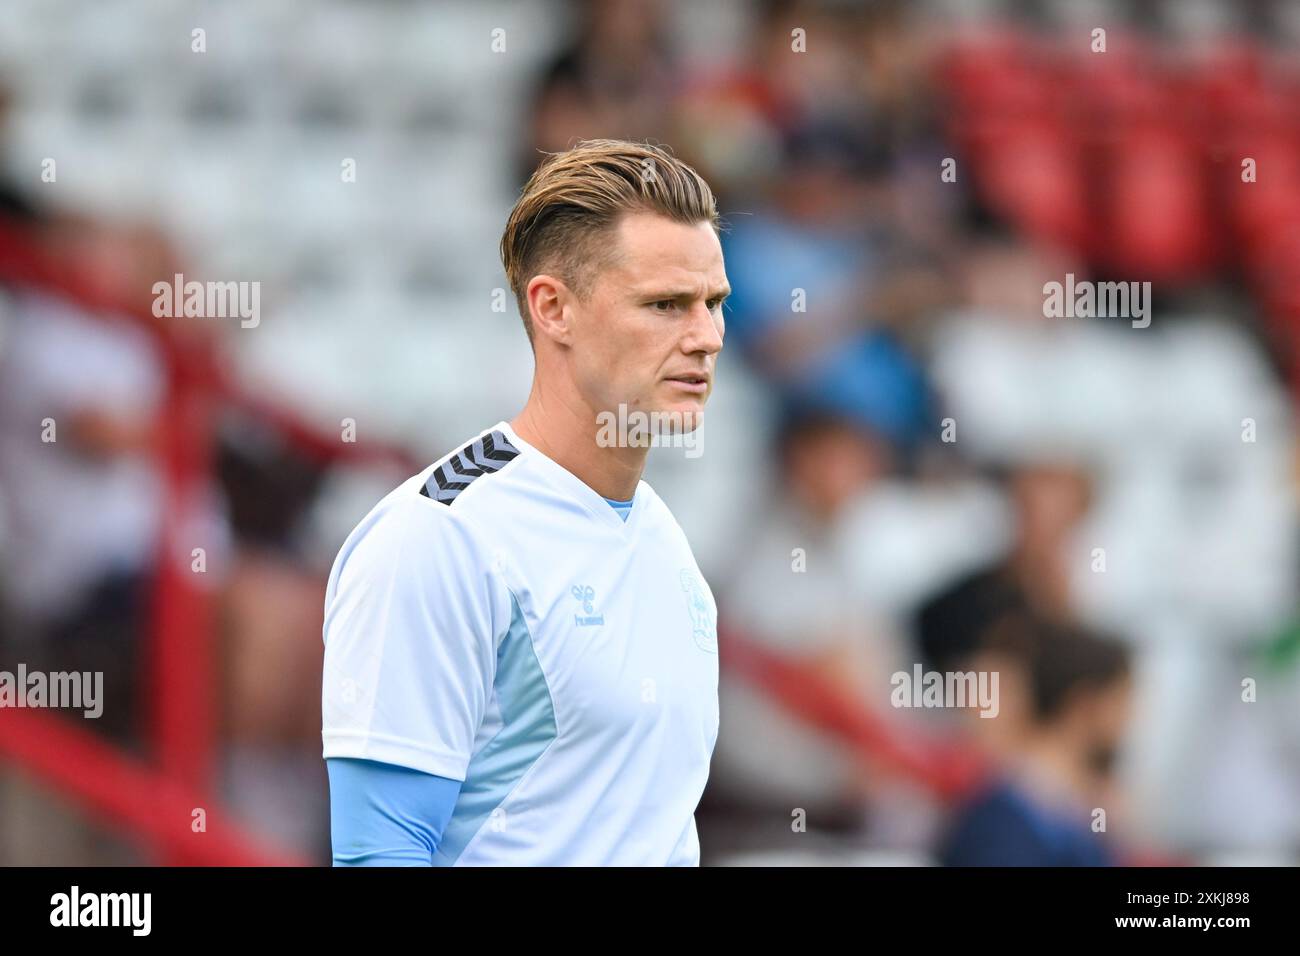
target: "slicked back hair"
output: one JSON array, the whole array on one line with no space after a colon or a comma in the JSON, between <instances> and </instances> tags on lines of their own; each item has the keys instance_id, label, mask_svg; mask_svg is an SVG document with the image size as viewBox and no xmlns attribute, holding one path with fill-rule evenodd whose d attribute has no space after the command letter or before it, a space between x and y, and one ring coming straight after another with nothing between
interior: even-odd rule
<instances>
[{"instance_id":1,"label":"slicked back hair","mask_svg":"<svg viewBox=\"0 0 1300 956\"><path fill-rule=\"evenodd\" d=\"M706 181L693 169L659 146L609 139L584 140L566 151L548 154L525 185L508 219L500 244L502 262L531 343L533 332L526 296L527 284L536 274L556 274L580 298L587 297L597 272L611 261L614 250L611 236L623 214L651 211L687 225L707 221L717 233L722 229L714 196Z\"/></svg>"}]
</instances>

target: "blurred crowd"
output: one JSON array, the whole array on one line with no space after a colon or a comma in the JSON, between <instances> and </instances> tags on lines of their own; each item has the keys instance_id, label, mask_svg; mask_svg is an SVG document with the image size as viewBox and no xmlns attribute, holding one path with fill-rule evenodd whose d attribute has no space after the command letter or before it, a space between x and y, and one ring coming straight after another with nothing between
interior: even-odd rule
<instances>
[{"instance_id":1,"label":"blurred crowd","mask_svg":"<svg viewBox=\"0 0 1300 956\"><path fill-rule=\"evenodd\" d=\"M1099 52L1093 24L1062 3L1025 4L1014 26L987 4L777 0L735 5L730 43L702 54L686 43L694 5L656 0L588 0L563 7L567 26L517 102L518 140L496 150L517 188L540 156L586 137L663 142L702 173L718 194L731 299L712 430L744 432L753 452L725 462L740 514L724 533L697 514L686 531L727 541L700 556L721 608L721 734L698 822L705 863L857 861L955 865L1104 865L1147 862L1295 861L1300 852L1300 701L1295 426L1297 287L1293 255L1300 232L1300 29L1280 3L1119 5ZM310 532L324 492L353 466L219 386L232 353L220 330L149 318L147 289L183 257L157 226L43 208L30 190L5 181L0 197L0 665L105 671L109 706L95 732L140 755L150 748L150 624L166 525L182 522L207 544L220 721L219 790L244 825L319 862L328 857L325 779L318 752L322 577L342 536ZM109 837L14 770L0 767L0 862L132 862L138 848ZM1145 329L1118 318L1048 318L1043 285L1067 276L1154 283L1153 322ZM167 402L207 386L211 450L183 501L168 493ZM998 709L896 707L896 677L923 671L998 674ZM728 648L758 648L857 712L857 734L728 666ZM945 754L974 769L952 786ZM26 269L29 252L68 271ZM674 491L687 497L707 453ZM57 422L57 442L40 441L44 418ZM345 532L370 504L329 524ZM1258 181L1242 179L1245 156L1257 160ZM753 401L725 404L731 382Z\"/></svg>"},{"instance_id":2,"label":"blurred crowd","mask_svg":"<svg viewBox=\"0 0 1300 956\"><path fill-rule=\"evenodd\" d=\"M533 145L553 151L579 135L648 136L669 143L713 183L730 224L723 243L734 291L727 340L770 395L768 485L723 576L720 604L737 637L762 643L826 677L904 739L954 735L986 760L986 771L964 796L938 800L932 779L887 773L873 754L724 669L723 728L701 824L706 853L881 851L948 863L1074 864L1259 854L1293 859L1299 834L1293 658L1296 535L1293 431L1286 386L1294 377L1294 277L1281 278L1275 261L1295 236L1299 116L1286 40L1268 5L1255 5L1229 30L1206 7L1204 23L1127 21L1097 45L1092 23L1057 4L1031 27L986 20L960 25L905 4L761 4L742 49L701 64L678 61L665 4L593 5L571 45L553 61L532 103ZM890 677L918 662L936 672L997 671L1002 680L1000 717L939 724L890 712ZM1047 319L1043 284L1069 275L1154 282L1156 324L1141 330L1120 319ZM1239 160L1263 152L1281 179L1252 194ZM1267 685L1269 699L1243 700L1245 683Z\"/></svg>"}]
</instances>

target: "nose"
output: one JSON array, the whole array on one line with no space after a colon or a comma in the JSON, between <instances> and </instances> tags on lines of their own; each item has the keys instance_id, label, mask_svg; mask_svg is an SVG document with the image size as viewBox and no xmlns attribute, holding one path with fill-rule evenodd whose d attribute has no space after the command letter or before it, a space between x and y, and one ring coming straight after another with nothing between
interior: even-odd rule
<instances>
[{"instance_id":1,"label":"nose","mask_svg":"<svg viewBox=\"0 0 1300 956\"><path fill-rule=\"evenodd\" d=\"M719 309L716 314L710 311L704 302L698 301L693 306L688 327L681 344L682 350L689 355L702 352L706 355L714 355L722 349L725 324Z\"/></svg>"}]
</instances>

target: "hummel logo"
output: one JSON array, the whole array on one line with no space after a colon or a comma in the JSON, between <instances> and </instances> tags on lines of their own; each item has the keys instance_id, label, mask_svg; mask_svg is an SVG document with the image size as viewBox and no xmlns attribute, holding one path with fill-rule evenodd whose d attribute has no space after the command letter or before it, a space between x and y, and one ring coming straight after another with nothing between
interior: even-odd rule
<instances>
[{"instance_id":1,"label":"hummel logo","mask_svg":"<svg viewBox=\"0 0 1300 956\"><path fill-rule=\"evenodd\" d=\"M580 602L584 615L575 614L575 625L580 626L595 626L604 624L603 614L594 614L594 589L589 586L574 585L571 590L572 596Z\"/></svg>"}]
</instances>

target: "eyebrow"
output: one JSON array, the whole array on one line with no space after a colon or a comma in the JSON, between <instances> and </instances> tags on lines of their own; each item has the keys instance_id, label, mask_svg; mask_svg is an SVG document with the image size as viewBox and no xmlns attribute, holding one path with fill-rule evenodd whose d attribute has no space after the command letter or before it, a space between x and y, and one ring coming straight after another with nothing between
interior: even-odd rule
<instances>
[{"instance_id":1,"label":"eyebrow","mask_svg":"<svg viewBox=\"0 0 1300 956\"><path fill-rule=\"evenodd\" d=\"M694 290L686 290L676 291L664 290L656 291L652 289L644 292L636 292L637 297L650 301L658 301L670 299L678 300L694 298ZM706 298L710 299L717 298L721 300L727 299L731 294L732 290L729 285L720 289L712 290Z\"/></svg>"}]
</instances>

